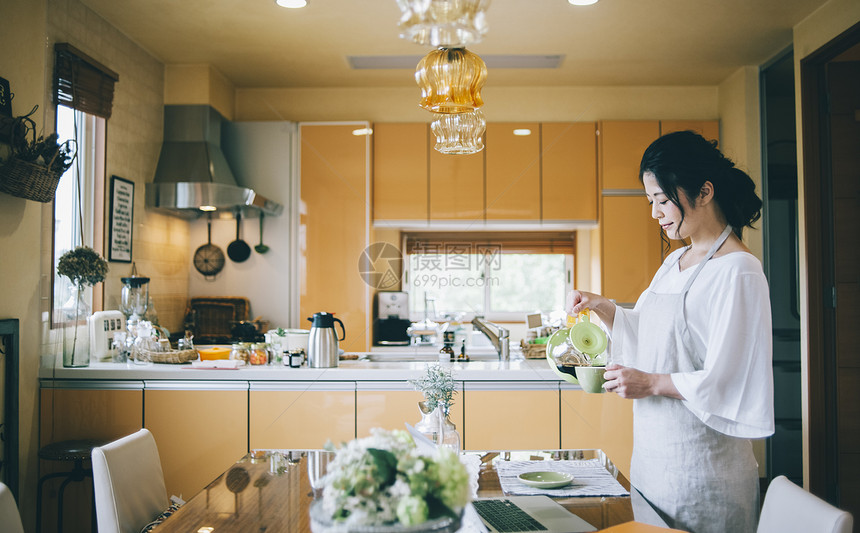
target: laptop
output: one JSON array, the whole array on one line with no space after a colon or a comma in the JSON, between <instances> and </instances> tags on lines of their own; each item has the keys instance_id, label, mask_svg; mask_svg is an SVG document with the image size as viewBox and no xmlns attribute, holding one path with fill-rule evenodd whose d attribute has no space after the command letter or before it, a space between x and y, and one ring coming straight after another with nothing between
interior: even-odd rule
<instances>
[{"instance_id":1,"label":"laptop","mask_svg":"<svg viewBox=\"0 0 860 533\"><path fill-rule=\"evenodd\" d=\"M521 533L539 531L550 533L574 533L598 531L593 526L569 511L544 494L535 496L514 496L491 498L480 498L472 502L474 508L487 530L493 533Z\"/></svg>"}]
</instances>

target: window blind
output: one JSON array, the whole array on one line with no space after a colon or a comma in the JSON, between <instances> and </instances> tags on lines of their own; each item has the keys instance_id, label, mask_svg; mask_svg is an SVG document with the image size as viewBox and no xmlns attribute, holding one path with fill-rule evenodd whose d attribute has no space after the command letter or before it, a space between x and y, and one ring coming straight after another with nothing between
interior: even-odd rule
<instances>
[{"instance_id":1,"label":"window blind","mask_svg":"<svg viewBox=\"0 0 860 533\"><path fill-rule=\"evenodd\" d=\"M524 254L536 253L545 254L575 254L575 232L478 232L474 233L430 232L405 233L406 243L406 253L411 254L479 254L491 248L495 253Z\"/></svg>"},{"instance_id":2,"label":"window blind","mask_svg":"<svg viewBox=\"0 0 860 533\"><path fill-rule=\"evenodd\" d=\"M114 85L118 80L119 75L67 43L56 43L55 48L54 83L55 104L65 106L107 119L111 116Z\"/></svg>"}]
</instances>

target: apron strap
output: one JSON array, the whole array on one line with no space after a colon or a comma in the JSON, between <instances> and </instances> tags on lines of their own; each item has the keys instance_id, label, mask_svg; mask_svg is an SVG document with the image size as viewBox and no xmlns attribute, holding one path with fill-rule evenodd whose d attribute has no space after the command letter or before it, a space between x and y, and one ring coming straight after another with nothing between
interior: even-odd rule
<instances>
[{"instance_id":1,"label":"apron strap","mask_svg":"<svg viewBox=\"0 0 860 533\"><path fill-rule=\"evenodd\" d=\"M705 265L707 261L711 259L716 252L722 245L728 237L731 231L731 226L728 224L721 234L714 243L711 248L687 281L682 291L682 294L686 294L691 286L693 282Z\"/></svg>"}]
</instances>

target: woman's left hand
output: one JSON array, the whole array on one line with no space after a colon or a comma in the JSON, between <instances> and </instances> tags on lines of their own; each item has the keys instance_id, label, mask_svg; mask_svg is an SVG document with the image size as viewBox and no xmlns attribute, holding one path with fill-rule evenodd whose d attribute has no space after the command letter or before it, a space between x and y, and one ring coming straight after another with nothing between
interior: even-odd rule
<instances>
[{"instance_id":1,"label":"woman's left hand","mask_svg":"<svg viewBox=\"0 0 860 533\"><path fill-rule=\"evenodd\" d=\"M611 364L606 367L604 389L610 392L614 392L625 399L639 399L655 395L661 395L678 399L683 399L672 382L669 374L653 374L616 364Z\"/></svg>"}]
</instances>

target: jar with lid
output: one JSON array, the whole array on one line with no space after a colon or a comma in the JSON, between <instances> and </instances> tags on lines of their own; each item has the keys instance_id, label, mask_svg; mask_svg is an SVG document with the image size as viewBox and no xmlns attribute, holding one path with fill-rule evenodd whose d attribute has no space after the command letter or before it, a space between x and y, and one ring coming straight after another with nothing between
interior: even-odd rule
<instances>
[{"instance_id":1,"label":"jar with lid","mask_svg":"<svg viewBox=\"0 0 860 533\"><path fill-rule=\"evenodd\" d=\"M249 350L241 343L236 343L232 345L232 349L230 355L230 360L237 360L244 361L246 364L249 360L250 356Z\"/></svg>"},{"instance_id":2,"label":"jar with lid","mask_svg":"<svg viewBox=\"0 0 860 533\"><path fill-rule=\"evenodd\" d=\"M249 360L250 364L255 366L264 365L268 364L268 353L267 348L265 343L253 343L249 355Z\"/></svg>"}]
</instances>

